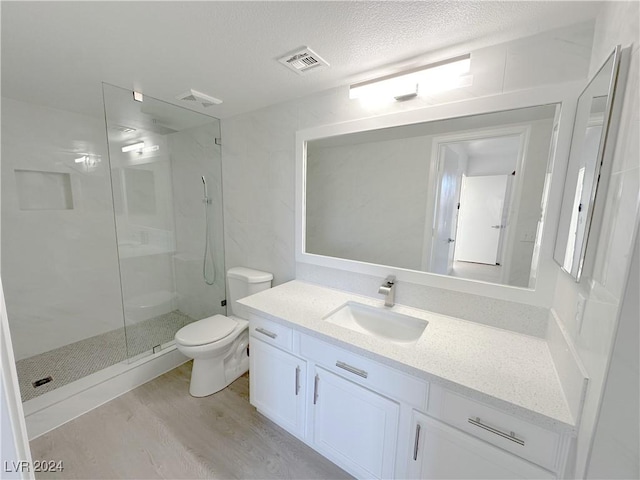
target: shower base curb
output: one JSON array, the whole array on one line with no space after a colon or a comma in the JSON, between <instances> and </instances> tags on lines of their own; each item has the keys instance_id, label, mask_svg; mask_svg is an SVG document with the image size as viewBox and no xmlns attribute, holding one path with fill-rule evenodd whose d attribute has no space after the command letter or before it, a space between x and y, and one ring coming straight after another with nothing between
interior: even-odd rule
<instances>
[{"instance_id":1,"label":"shower base curb","mask_svg":"<svg viewBox=\"0 0 640 480\"><path fill-rule=\"evenodd\" d=\"M107 368L50 392L23 403L26 424L29 440L32 440L129 391L175 368L189 360L172 345L164 350L131 363L120 363Z\"/></svg>"}]
</instances>

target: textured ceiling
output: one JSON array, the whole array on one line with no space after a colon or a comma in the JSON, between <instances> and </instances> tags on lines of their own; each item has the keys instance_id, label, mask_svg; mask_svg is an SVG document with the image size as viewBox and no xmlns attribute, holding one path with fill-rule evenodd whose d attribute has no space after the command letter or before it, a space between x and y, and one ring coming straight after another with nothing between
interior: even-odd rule
<instances>
[{"instance_id":1,"label":"textured ceiling","mask_svg":"<svg viewBox=\"0 0 640 480\"><path fill-rule=\"evenodd\" d=\"M225 100L222 105L197 110L222 118L334 87L357 82L389 72L391 67L406 66L496 43L595 18L600 5L596 2L520 1L513 2L467 1L376 2L372 1L330 2L25 2L1 2L1 39L2 95L46 105L91 114L101 113L101 81L136 90L176 104L175 96L191 88ZM276 59L304 45L309 46L330 63L331 67L302 77L281 66Z\"/></svg>"}]
</instances>

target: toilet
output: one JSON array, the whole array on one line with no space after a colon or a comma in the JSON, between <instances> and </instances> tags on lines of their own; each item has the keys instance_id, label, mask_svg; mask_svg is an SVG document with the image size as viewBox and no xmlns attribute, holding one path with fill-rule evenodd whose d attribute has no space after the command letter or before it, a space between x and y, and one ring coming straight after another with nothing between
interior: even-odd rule
<instances>
[{"instance_id":1,"label":"toilet","mask_svg":"<svg viewBox=\"0 0 640 480\"><path fill-rule=\"evenodd\" d=\"M193 397L202 397L210 395L223 389L249 369L249 361L247 348L249 340L248 321L240 317L241 312L237 300L270 288L273 278L273 274L244 267L234 267L227 271L229 305L231 314L227 316L218 314L192 323L181 328L175 335L175 342L178 350L186 356L194 359L192 370L189 392Z\"/></svg>"}]
</instances>

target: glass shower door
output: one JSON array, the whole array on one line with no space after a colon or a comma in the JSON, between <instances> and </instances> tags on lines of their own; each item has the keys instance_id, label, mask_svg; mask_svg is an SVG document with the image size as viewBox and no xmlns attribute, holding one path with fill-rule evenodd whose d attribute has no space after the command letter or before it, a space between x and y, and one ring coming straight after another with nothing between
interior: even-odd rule
<instances>
[{"instance_id":1,"label":"glass shower door","mask_svg":"<svg viewBox=\"0 0 640 480\"><path fill-rule=\"evenodd\" d=\"M221 175L221 150L215 139L220 137L220 123L217 119L145 96L142 101L135 100L132 91L105 84L103 86L122 294L124 310L127 352L129 358L152 353L171 343L177 330L190 322L226 311L224 304L225 293Z\"/></svg>"},{"instance_id":2,"label":"glass shower door","mask_svg":"<svg viewBox=\"0 0 640 480\"><path fill-rule=\"evenodd\" d=\"M1 227L2 277L22 399L28 401L127 359L117 257L110 177L107 158L107 146L102 112L83 113L2 97Z\"/></svg>"}]
</instances>

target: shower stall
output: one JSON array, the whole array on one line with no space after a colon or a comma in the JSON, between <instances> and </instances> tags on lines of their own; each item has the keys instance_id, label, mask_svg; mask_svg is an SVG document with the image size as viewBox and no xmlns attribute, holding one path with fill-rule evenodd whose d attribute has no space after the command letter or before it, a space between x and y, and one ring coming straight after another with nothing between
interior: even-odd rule
<instances>
[{"instance_id":1,"label":"shower stall","mask_svg":"<svg viewBox=\"0 0 640 480\"><path fill-rule=\"evenodd\" d=\"M218 119L145 96L134 96L132 91L103 84L103 111L68 111L8 98L2 98L1 228L1 270L22 398L24 402L117 364L134 361L172 346L174 333L187 323L226 311L225 300L220 127Z\"/></svg>"}]
</instances>

